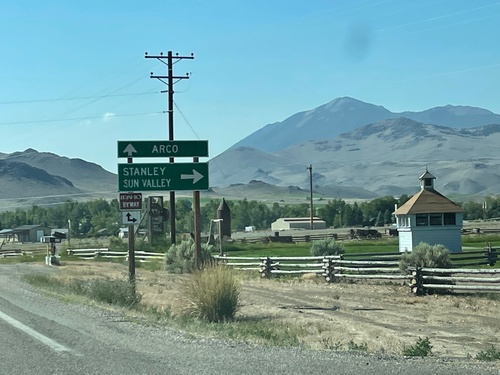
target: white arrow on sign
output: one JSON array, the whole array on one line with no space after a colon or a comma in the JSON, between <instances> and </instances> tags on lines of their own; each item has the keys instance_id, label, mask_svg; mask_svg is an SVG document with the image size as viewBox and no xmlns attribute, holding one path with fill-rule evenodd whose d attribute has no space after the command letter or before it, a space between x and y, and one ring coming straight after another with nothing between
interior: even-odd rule
<instances>
[{"instance_id":1,"label":"white arrow on sign","mask_svg":"<svg viewBox=\"0 0 500 375\"><path fill-rule=\"evenodd\" d=\"M190 174L181 174L181 179L193 179L193 184L197 183L200 180L204 177L202 174L197 171L193 169L192 172L194 173Z\"/></svg>"},{"instance_id":2,"label":"white arrow on sign","mask_svg":"<svg viewBox=\"0 0 500 375\"><path fill-rule=\"evenodd\" d=\"M129 143L125 149L124 148L124 153L127 153L128 155L128 157L132 157L134 155L132 154L137 152L135 148L134 148L132 144Z\"/></svg>"}]
</instances>

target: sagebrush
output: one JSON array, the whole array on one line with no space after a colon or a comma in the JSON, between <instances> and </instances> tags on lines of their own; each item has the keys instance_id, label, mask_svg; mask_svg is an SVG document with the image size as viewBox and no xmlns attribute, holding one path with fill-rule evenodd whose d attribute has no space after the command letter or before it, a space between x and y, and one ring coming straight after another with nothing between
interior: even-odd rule
<instances>
[{"instance_id":1,"label":"sagebrush","mask_svg":"<svg viewBox=\"0 0 500 375\"><path fill-rule=\"evenodd\" d=\"M423 357L431 355L433 346L431 345L430 340L427 336L426 338L418 338L418 339L415 345L409 347L405 347L403 350L403 355L406 356L414 356Z\"/></svg>"},{"instance_id":2,"label":"sagebrush","mask_svg":"<svg viewBox=\"0 0 500 375\"><path fill-rule=\"evenodd\" d=\"M166 270L172 273L190 273L197 269L195 262L195 245L192 241L188 240L180 243L172 245L168 250L165 257ZM208 244L201 244L200 264L210 264L212 261L211 251L212 253L213 246Z\"/></svg>"},{"instance_id":3,"label":"sagebrush","mask_svg":"<svg viewBox=\"0 0 500 375\"><path fill-rule=\"evenodd\" d=\"M345 253L345 249L344 249L343 245L338 242L333 238L330 238L322 240L314 241L310 249L311 256L318 256L339 255Z\"/></svg>"},{"instance_id":4,"label":"sagebrush","mask_svg":"<svg viewBox=\"0 0 500 375\"><path fill-rule=\"evenodd\" d=\"M448 249L444 246L440 244L432 245L422 242L421 242L410 252L406 252L402 254L399 266L401 270L405 270L410 266L417 267L440 268L447 268L451 267L451 262Z\"/></svg>"}]
</instances>

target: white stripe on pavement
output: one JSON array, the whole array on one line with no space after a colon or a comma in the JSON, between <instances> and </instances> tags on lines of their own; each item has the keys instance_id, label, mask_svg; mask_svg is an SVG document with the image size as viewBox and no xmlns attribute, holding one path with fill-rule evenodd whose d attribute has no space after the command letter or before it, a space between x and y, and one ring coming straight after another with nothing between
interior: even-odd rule
<instances>
[{"instance_id":1,"label":"white stripe on pavement","mask_svg":"<svg viewBox=\"0 0 500 375\"><path fill-rule=\"evenodd\" d=\"M0 311L0 318L15 327L25 332L49 347L58 352L71 351L71 350L51 339L47 337L27 326L13 318L7 315Z\"/></svg>"}]
</instances>

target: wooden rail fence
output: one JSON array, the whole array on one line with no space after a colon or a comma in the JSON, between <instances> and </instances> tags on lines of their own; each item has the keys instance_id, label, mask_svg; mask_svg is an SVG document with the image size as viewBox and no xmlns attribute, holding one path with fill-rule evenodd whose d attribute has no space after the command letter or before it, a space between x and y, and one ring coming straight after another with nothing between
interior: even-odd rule
<instances>
[{"instance_id":1,"label":"wooden rail fence","mask_svg":"<svg viewBox=\"0 0 500 375\"><path fill-rule=\"evenodd\" d=\"M422 268L414 268L408 270L412 273L409 285L413 293L417 295L422 295L439 290L461 290L479 292L500 292L500 269L462 269ZM476 277L479 276L489 275L489 277Z\"/></svg>"},{"instance_id":2,"label":"wooden rail fence","mask_svg":"<svg viewBox=\"0 0 500 375\"><path fill-rule=\"evenodd\" d=\"M112 251L107 248L96 248L94 249L68 249L67 251L68 255L73 255L78 257L82 259L94 259L98 257L107 258L119 258L128 259L128 251ZM165 253L159 253L140 251L135 251L135 260L141 262L146 262L165 258Z\"/></svg>"},{"instance_id":3,"label":"wooden rail fence","mask_svg":"<svg viewBox=\"0 0 500 375\"><path fill-rule=\"evenodd\" d=\"M231 267L243 270L258 271L262 277L271 277L275 275L292 275L313 273L323 276L326 282L332 283L342 279L379 280L397 281L402 280L411 287L412 292L418 295L428 293L436 289L480 291L500 291L500 277L474 277L473 274L500 274L500 270L492 269L477 270L460 268L461 267L480 265L495 265L497 258L496 250L488 246L486 249L450 254L453 264L453 268L447 269L439 269L415 268L402 271L399 267L400 253L389 252L383 253L362 253L323 257L246 257L216 256L217 261ZM468 276L452 276L455 274L465 274ZM486 283L495 283L498 285L483 285ZM441 285L436 281L442 281Z\"/></svg>"}]
</instances>

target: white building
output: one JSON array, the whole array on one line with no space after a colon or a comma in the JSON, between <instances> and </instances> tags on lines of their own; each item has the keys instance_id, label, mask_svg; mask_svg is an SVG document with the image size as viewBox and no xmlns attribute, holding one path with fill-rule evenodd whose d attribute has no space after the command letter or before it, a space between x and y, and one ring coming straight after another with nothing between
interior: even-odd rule
<instances>
[{"instance_id":1,"label":"white building","mask_svg":"<svg viewBox=\"0 0 500 375\"><path fill-rule=\"evenodd\" d=\"M306 217L300 218L278 218L275 222L271 223L271 230L276 231L282 230L301 229L311 229L311 219ZM313 217L313 229L326 229L326 222L317 217Z\"/></svg>"},{"instance_id":2,"label":"white building","mask_svg":"<svg viewBox=\"0 0 500 375\"><path fill-rule=\"evenodd\" d=\"M397 222L397 227L399 238L399 252L410 251L422 241L431 245L440 244L444 245L449 251L454 253L462 251L461 235L463 220L463 211L461 207L457 205L434 189L434 183L435 177L427 171L420 178L420 182L421 190L394 212Z\"/></svg>"}]
</instances>

